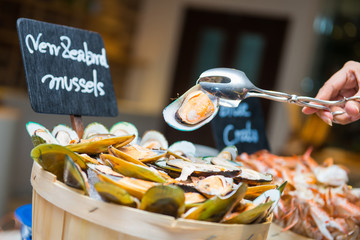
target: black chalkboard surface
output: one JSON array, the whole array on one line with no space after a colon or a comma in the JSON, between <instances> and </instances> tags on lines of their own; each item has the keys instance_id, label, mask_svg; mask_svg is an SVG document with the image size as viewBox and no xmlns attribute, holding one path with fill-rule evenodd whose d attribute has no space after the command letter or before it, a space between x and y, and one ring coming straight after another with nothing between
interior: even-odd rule
<instances>
[{"instance_id":1,"label":"black chalkboard surface","mask_svg":"<svg viewBox=\"0 0 360 240\"><path fill-rule=\"evenodd\" d=\"M263 149L270 150L266 134L264 120L259 99L253 98L248 98L240 103L238 107L234 108L220 107L218 114L212 121L211 123L217 148L220 150L227 146L235 145L237 147L239 154L245 152L250 154Z\"/></svg>"},{"instance_id":2,"label":"black chalkboard surface","mask_svg":"<svg viewBox=\"0 0 360 240\"><path fill-rule=\"evenodd\" d=\"M27 83L31 105L34 111L40 113L98 116L117 116L118 112L117 104L104 45L101 36L97 33L65 26L47 23L23 18L17 19L17 27Z\"/></svg>"}]
</instances>

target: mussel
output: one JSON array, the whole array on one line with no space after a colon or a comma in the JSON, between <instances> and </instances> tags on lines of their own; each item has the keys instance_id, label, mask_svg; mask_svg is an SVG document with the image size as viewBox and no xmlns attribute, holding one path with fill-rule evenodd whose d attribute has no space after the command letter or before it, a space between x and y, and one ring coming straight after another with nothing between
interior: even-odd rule
<instances>
[{"instance_id":1,"label":"mussel","mask_svg":"<svg viewBox=\"0 0 360 240\"><path fill-rule=\"evenodd\" d=\"M159 159L164 156L165 156L166 152L165 150L153 150L146 148L139 146L141 145L134 144L133 145L121 147L122 148L118 148L118 151L113 151L120 157L126 159L133 162L133 159L143 162L153 162Z\"/></svg>"},{"instance_id":2,"label":"mussel","mask_svg":"<svg viewBox=\"0 0 360 240\"><path fill-rule=\"evenodd\" d=\"M174 185L156 185L158 186L151 187L144 195L141 201L140 209L156 213L172 216L176 218L181 216L185 210L185 197L184 193L182 189Z\"/></svg>"},{"instance_id":3,"label":"mussel","mask_svg":"<svg viewBox=\"0 0 360 240\"><path fill-rule=\"evenodd\" d=\"M241 171L240 169L214 165L210 164L202 163L196 163L185 161L182 159L176 159L172 160L167 160L166 164L174 168L171 169L176 171L176 169L180 172L181 172L185 170L183 169L192 170L188 175L203 176L218 175L222 175L228 177L233 177L238 175Z\"/></svg>"},{"instance_id":4,"label":"mussel","mask_svg":"<svg viewBox=\"0 0 360 240\"><path fill-rule=\"evenodd\" d=\"M246 183L241 183L234 191L227 195L223 197L218 196L214 196L198 206L190 209L184 214L184 218L187 219L200 220L213 222L217 222L223 219L223 217L229 213L234 208L235 204L239 202L245 195L247 187Z\"/></svg>"},{"instance_id":5,"label":"mussel","mask_svg":"<svg viewBox=\"0 0 360 240\"><path fill-rule=\"evenodd\" d=\"M236 182L245 182L251 185L269 184L272 182L273 178L271 174L264 174L248 168L243 167L239 167L241 170L240 174L235 177L234 180Z\"/></svg>"},{"instance_id":6,"label":"mussel","mask_svg":"<svg viewBox=\"0 0 360 240\"><path fill-rule=\"evenodd\" d=\"M232 178L227 178L221 175L214 175L207 177L198 181L196 185L196 189L200 192L207 196L212 196L216 195L219 196L223 196L230 192L231 191L233 186L233 182Z\"/></svg>"},{"instance_id":7,"label":"mussel","mask_svg":"<svg viewBox=\"0 0 360 240\"><path fill-rule=\"evenodd\" d=\"M29 122L26 124L26 128L32 140L34 146L36 147L37 145L45 143L50 144L59 144L59 143L56 139L50 132L49 130L40 124L33 122Z\"/></svg>"},{"instance_id":8,"label":"mussel","mask_svg":"<svg viewBox=\"0 0 360 240\"><path fill-rule=\"evenodd\" d=\"M58 180L63 182L69 186L83 190L88 195L88 188L86 176L84 174L81 169L86 169L87 167L85 163L80 156L64 147L56 144L41 144L34 148L31 152L31 156L35 161L41 165L43 169L52 173L56 176Z\"/></svg>"},{"instance_id":9,"label":"mussel","mask_svg":"<svg viewBox=\"0 0 360 240\"><path fill-rule=\"evenodd\" d=\"M85 195L89 195L89 185L88 181L87 176L73 160L67 155L65 156L64 169L64 173L63 175L64 183L69 186L74 188L79 189L84 191Z\"/></svg>"},{"instance_id":10,"label":"mussel","mask_svg":"<svg viewBox=\"0 0 360 240\"><path fill-rule=\"evenodd\" d=\"M270 201L256 205L251 203L246 207L244 211L240 212L241 213L236 212L230 215L225 219L223 221L224 223L231 224L248 224L253 222L259 218L259 217L263 216L264 212L268 211L268 209L272 206L273 202L274 201Z\"/></svg>"},{"instance_id":11,"label":"mussel","mask_svg":"<svg viewBox=\"0 0 360 240\"><path fill-rule=\"evenodd\" d=\"M93 138L99 136L104 136L109 135L110 137L110 133L108 129L102 124L97 122L94 122L89 124L85 127L83 135L83 139L88 139Z\"/></svg>"},{"instance_id":12,"label":"mussel","mask_svg":"<svg viewBox=\"0 0 360 240\"><path fill-rule=\"evenodd\" d=\"M110 129L109 133L115 136L120 136L135 135L135 137L133 141L135 143L137 143L138 139L138 131L136 127L131 123L122 121L113 125Z\"/></svg>"},{"instance_id":13,"label":"mussel","mask_svg":"<svg viewBox=\"0 0 360 240\"><path fill-rule=\"evenodd\" d=\"M167 149L168 147L168 142L163 134L155 130L149 130L145 132L142 137L139 145L145 148L152 149L156 149L158 150L163 149Z\"/></svg>"},{"instance_id":14,"label":"mussel","mask_svg":"<svg viewBox=\"0 0 360 240\"><path fill-rule=\"evenodd\" d=\"M72 144L65 146L72 151L80 153L94 154L98 154L107 151L109 145L110 146L111 145L117 148L124 146L131 142L134 138L136 136L133 135L114 137L102 139L97 139L93 141L87 141L76 144Z\"/></svg>"},{"instance_id":15,"label":"mussel","mask_svg":"<svg viewBox=\"0 0 360 240\"><path fill-rule=\"evenodd\" d=\"M166 179L158 172L154 169L135 164L131 162L126 161L122 159L109 154L101 154L100 157L103 160L107 159L106 160L110 161L113 165L113 169L121 174L125 176L143 179L143 180L147 180L162 183L166 182Z\"/></svg>"},{"instance_id":16,"label":"mussel","mask_svg":"<svg viewBox=\"0 0 360 240\"><path fill-rule=\"evenodd\" d=\"M66 148L56 144L41 144L32 149L31 153L31 157L43 167L43 169L52 173L56 176L58 180L63 181L64 171L65 162L66 156L69 156L73 161L79 165L81 169L86 169L86 165L80 156L71 151Z\"/></svg>"},{"instance_id":17,"label":"mussel","mask_svg":"<svg viewBox=\"0 0 360 240\"><path fill-rule=\"evenodd\" d=\"M132 207L136 207L139 205L139 201L135 198L130 195L126 190L119 186L113 183L102 181L100 181L96 183L95 182L94 186L96 190L104 200L118 204L127 206Z\"/></svg>"},{"instance_id":18,"label":"mussel","mask_svg":"<svg viewBox=\"0 0 360 240\"><path fill-rule=\"evenodd\" d=\"M218 98L208 94L201 89L200 85L195 85L184 94L165 108L163 112L164 119L168 124L176 129L183 131L191 131L197 129L210 121L214 118L218 111L219 106L219 102Z\"/></svg>"},{"instance_id":19,"label":"mussel","mask_svg":"<svg viewBox=\"0 0 360 240\"><path fill-rule=\"evenodd\" d=\"M77 133L71 128L63 124L58 124L60 125L55 126L51 134L54 136L59 143L59 144L64 146L67 145L77 143L79 142L79 138Z\"/></svg>"}]
</instances>

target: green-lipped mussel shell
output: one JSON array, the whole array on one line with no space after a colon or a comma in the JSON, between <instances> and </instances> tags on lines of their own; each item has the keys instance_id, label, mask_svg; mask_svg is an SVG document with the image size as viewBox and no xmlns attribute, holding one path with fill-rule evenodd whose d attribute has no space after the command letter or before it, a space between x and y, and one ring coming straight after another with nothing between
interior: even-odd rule
<instances>
[{"instance_id":1,"label":"green-lipped mussel shell","mask_svg":"<svg viewBox=\"0 0 360 240\"><path fill-rule=\"evenodd\" d=\"M114 146L109 146L108 151L108 152L116 157L121 158L128 161L133 163L136 164L146 167L146 165L144 163L139 160L132 157L116 148L112 147Z\"/></svg>"},{"instance_id":2,"label":"green-lipped mussel shell","mask_svg":"<svg viewBox=\"0 0 360 240\"><path fill-rule=\"evenodd\" d=\"M192 169L193 169L193 172L189 175L201 176L222 175L226 177L232 177L237 176L240 172L241 170L237 168L232 168L203 163L197 163L185 161L182 159L173 159L167 161L167 165L168 165L174 168L178 168L179 170L177 171L181 172L184 167L188 167Z\"/></svg>"},{"instance_id":3,"label":"green-lipped mussel shell","mask_svg":"<svg viewBox=\"0 0 360 240\"><path fill-rule=\"evenodd\" d=\"M274 189L278 186L277 185L269 184L265 184L267 185L250 186L248 188L246 194L244 198L250 200L252 200L258 197L266 191L269 190Z\"/></svg>"},{"instance_id":4,"label":"green-lipped mussel shell","mask_svg":"<svg viewBox=\"0 0 360 240\"><path fill-rule=\"evenodd\" d=\"M154 164L155 167L160 170L165 172L170 176L173 178L176 178L180 176L182 170L179 168L172 167L166 164L166 160L165 160L159 159L161 160L157 160Z\"/></svg>"},{"instance_id":5,"label":"green-lipped mussel shell","mask_svg":"<svg viewBox=\"0 0 360 240\"><path fill-rule=\"evenodd\" d=\"M234 176L234 180L237 184L237 182L244 182L248 184L249 185L254 185L269 184L272 182L273 178L271 174L264 174L248 168L242 167L240 167L241 171L235 178Z\"/></svg>"},{"instance_id":6,"label":"green-lipped mussel shell","mask_svg":"<svg viewBox=\"0 0 360 240\"><path fill-rule=\"evenodd\" d=\"M84 191L85 195L89 195L89 187L87 179L87 177L77 164L75 164L73 160L67 155L65 156L64 171L64 177L63 175L64 183L67 185Z\"/></svg>"},{"instance_id":7,"label":"green-lipped mussel shell","mask_svg":"<svg viewBox=\"0 0 360 240\"><path fill-rule=\"evenodd\" d=\"M114 203L131 207L137 207L138 203L137 204L137 199L131 196L126 190L119 186L109 182L102 181L95 183L94 186L97 192L99 193L103 200Z\"/></svg>"},{"instance_id":8,"label":"green-lipped mussel shell","mask_svg":"<svg viewBox=\"0 0 360 240\"><path fill-rule=\"evenodd\" d=\"M141 199L147 190L152 187L156 185L157 183L144 180L126 177L116 177L107 175L100 172L96 170L94 171L98 174L98 178L102 181L108 182L116 185L124 189L131 195L139 199Z\"/></svg>"},{"instance_id":9,"label":"green-lipped mussel shell","mask_svg":"<svg viewBox=\"0 0 360 240\"><path fill-rule=\"evenodd\" d=\"M167 156L172 156L176 158L177 159L181 159L188 162L193 162L188 158L186 157L178 154L174 152L167 150Z\"/></svg>"},{"instance_id":10,"label":"green-lipped mussel shell","mask_svg":"<svg viewBox=\"0 0 360 240\"><path fill-rule=\"evenodd\" d=\"M32 137L31 135L31 140L34 146L35 147L41 144L45 144L46 142L43 138L39 136L33 135Z\"/></svg>"},{"instance_id":11,"label":"green-lipped mussel shell","mask_svg":"<svg viewBox=\"0 0 360 240\"><path fill-rule=\"evenodd\" d=\"M236 161L235 160L238 154L238 151L236 146L228 146L221 150L221 151L217 156L217 157L225 159L232 161Z\"/></svg>"},{"instance_id":12,"label":"green-lipped mussel shell","mask_svg":"<svg viewBox=\"0 0 360 240\"><path fill-rule=\"evenodd\" d=\"M134 135L127 135L129 136L124 136L107 138L95 141L85 142L74 144L72 144L65 146L69 149L74 152L90 154L98 154L103 152L107 152L109 146L111 145L117 148L124 146L130 143L135 137Z\"/></svg>"},{"instance_id":13,"label":"green-lipped mussel shell","mask_svg":"<svg viewBox=\"0 0 360 240\"><path fill-rule=\"evenodd\" d=\"M172 216L176 218L181 216L185 210L185 198L184 191L180 188L174 185L158 185L149 189L142 198L140 208L147 211Z\"/></svg>"},{"instance_id":14,"label":"green-lipped mussel shell","mask_svg":"<svg viewBox=\"0 0 360 240\"><path fill-rule=\"evenodd\" d=\"M232 224L249 224L253 222L259 218L260 217L264 215L264 213L268 211L268 210L274 202L272 201L271 201L264 203L260 204L253 208L249 210L246 210L222 222Z\"/></svg>"},{"instance_id":15,"label":"green-lipped mussel shell","mask_svg":"<svg viewBox=\"0 0 360 240\"><path fill-rule=\"evenodd\" d=\"M287 181L285 181L276 189L280 191L280 193L281 195L284 190L287 184Z\"/></svg>"},{"instance_id":16,"label":"green-lipped mussel shell","mask_svg":"<svg viewBox=\"0 0 360 240\"><path fill-rule=\"evenodd\" d=\"M113 169L121 174L125 176L132 177L155 182L164 183L166 182L165 178L162 177L161 174L157 172L157 170L146 167L129 162L109 154L101 154L100 157L103 161L107 160L110 161L113 166Z\"/></svg>"},{"instance_id":17,"label":"green-lipped mussel shell","mask_svg":"<svg viewBox=\"0 0 360 240\"><path fill-rule=\"evenodd\" d=\"M247 187L247 184L241 183L238 188L231 193L224 197L214 196L198 206L191 209L185 214L184 218L187 219L200 220L204 221L217 222L221 221L225 215L233 209L233 208L245 195Z\"/></svg>"},{"instance_id":18,"label":"green-lipped mussel shell","mask_svg":"<svg viewBox=\"0 0 360 240\"><path fill-rule=\"evenodd\" d=\"M214 165L216 165L231 168L240 168L242 165L237 162L223 158L219 157L209 157L205 160L210 161Z\"/></svg>"},{"instance_id":19,"label":"green-lipped mussel shell","mask_svg":"<svg viewBox=\"0 0 360 240\"><path fill-rule=\"evenodd\" d=\"M121 148L117 148L118 152L117 150L115 153L118 157L122 158L131 162L140 161L144 163L147 163L154 162L159 159L165 156L167 152L164 150L153 150L142 147L139 145L133 145L131 146L126 146ZM148 154L148 156L145 155ZM130 154L133 153L135 154Z\"/></svg>"},{"instance_id":20,"label":"green-lipped mussel shell","mask_svg":"<svg viewBox=\"0 0 360 240\"><path fill-rule=\"evenodd\" d=\"M31 153L31 157L43 167L43 169L52 173L56 176L59 181L63 181L64 168L65 162L65 157L68 156L76 163L78 164L81 169L86 169L86 165L80 156L66 148L62 146L55 144L41 144L32 149Z\"/></svg>"}]
</instances>

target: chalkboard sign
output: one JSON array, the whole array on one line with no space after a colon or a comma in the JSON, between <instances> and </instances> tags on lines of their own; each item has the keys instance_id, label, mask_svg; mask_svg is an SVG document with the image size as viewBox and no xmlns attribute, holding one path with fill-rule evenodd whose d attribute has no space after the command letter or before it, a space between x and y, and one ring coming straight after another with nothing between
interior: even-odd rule
<instances>
[{"instance_id":1,"label":"chalkboard sign","mask_svg":"<svg viewBox=\"0 0 360 240\"><path fill-rule=\"evenodd\" d=\"M238 107L234 108L220 107L218 114L211 122L214 136L217 148L220 150L227 146L235 145L237 148L239 153L245 152L250 154L263 149L270 150L265 130L265 126L260 103L258 99L254 98L248 98L240 103Z\"/></svg>"},{"instance_id":2,"label":"chalkboard sign","mask_svg":"<svg viewBox=\"0 0 360 240\"><path fill-rule=\"evenodd\" d=\"M20 18L17 22L17 26L28 89L31 105L35 112L43 113L77 115L100 116L117 116L118 112L117 104L104 45L101 36L97 33L65 26L47 23L28 19Z\"/></svg>"}]
</instances>

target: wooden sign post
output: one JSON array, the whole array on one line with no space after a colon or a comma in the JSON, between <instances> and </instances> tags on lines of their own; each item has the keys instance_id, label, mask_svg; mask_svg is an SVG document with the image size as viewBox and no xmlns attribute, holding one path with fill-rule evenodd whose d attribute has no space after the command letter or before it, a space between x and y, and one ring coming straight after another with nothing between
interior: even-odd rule
<instances>
[{"instance_id":1,"label":"wooden sign post","mask_svg":"<svg viewBox=\"0 0 360 240\"><path fill-rule=\"evenodd\" d=\"M259 100L255 98L248 98L240 103L240 105L236 108L232 108L220 107L218 114L211 122L214 136L217 147L220 150L227 146L235 145L240 153L245 152L250 154L263 149L270 150L266 134L264 121Z\"/></svg>"},{"instance_id":2,"label":"wooden sign post","mask_svg":"<svg viewBox=\"0 0 360 240\"><path fill-rule=\"evenodd\" d=\"M23 18L17 20L17 26L28 89L31 105L34 111L39 113L62 114L71 115L71 121L74 129L81 135L83 130L81 115L94 116L117 116L118 110L105 49L101 36L97 33L65 26L47 23Z\"/></svg>"}]
</instances>

